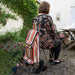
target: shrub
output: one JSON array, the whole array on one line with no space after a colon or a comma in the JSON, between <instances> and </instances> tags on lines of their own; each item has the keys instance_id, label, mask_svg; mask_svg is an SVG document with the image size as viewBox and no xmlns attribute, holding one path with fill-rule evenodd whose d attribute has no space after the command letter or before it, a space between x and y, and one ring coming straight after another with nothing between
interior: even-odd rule
<instances>
[{"instance_id":1,"label":"shrub","mask_svg":"<svg viewBox=\"0 0 75 75\"><path fill-rule=\"evenodd\" d=\"M19 13L17 14L21 15L24 20L24 25L29 26L27 27L31 27L32 23L32 19L39 13L37 11L38 7L38 3L37 5L36 0L9 0L11 1L7 0L3 0L1 1L0 2L6 3L4 4L8 5L6 6L9 7L13 10L15 11L13 12Z\"/></svg>"},{"instance_id":2,"label":"shrub","mask_svg":"<svg viewBox=\"0 0 75 75\"><path fill-rule=\"evenodd\" d=\"M20 37L16 38L16 40L20 41L24 41L26 37L28 31L32 26L32 20L38 13L37 8L38 10L38 3L37 5L36 0L9 0L11 1L7 0L0 0L0 2L1 2L7 5L8 8L10 8L15 12L22 16L22 17L24 21L23 28L20 32ZM17 36L16 35L16 37L17 37Z\"/></svg>"},{"instance_id":3,"label":"shrub","mask_svg":"<svg viewBox=\"0 0 75 75\"><path fill-rule=\"evenodd\" d=\"M17 20L14 15L8 14L10 13L6 14L7 13L3 10L2 9L0 6L0 25L2 22L3 26L5 26L7 21L5 21L9 18Z\"/></svg>"}]
</instances>

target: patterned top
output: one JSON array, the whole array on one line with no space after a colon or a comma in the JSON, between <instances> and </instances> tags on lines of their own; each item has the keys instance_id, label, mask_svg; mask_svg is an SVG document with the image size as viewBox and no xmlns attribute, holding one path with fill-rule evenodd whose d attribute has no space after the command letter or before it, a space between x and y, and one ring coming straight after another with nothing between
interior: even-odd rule
<instances>
[{"instance_id":1,"label":"patterned top","mask_svg":"<svg viewBox=\"0 0 75 75\"><path fill-rule=\"evenodd\" d=\"M58 37L55 30L56 30L54 25L53 22L52 17L49 15L45 14L41 14L41 15L36 16L33 21L33 29L35 29L35 25L36 27L37 31L38 29L38 24L39 26L40 41L40 46L41 48L50 49L53 47L54 47L54 42L53 42L57 37L58 39ZM37 22L38 23L37 26L34 24Z\"/></svg>"}]
</instances>

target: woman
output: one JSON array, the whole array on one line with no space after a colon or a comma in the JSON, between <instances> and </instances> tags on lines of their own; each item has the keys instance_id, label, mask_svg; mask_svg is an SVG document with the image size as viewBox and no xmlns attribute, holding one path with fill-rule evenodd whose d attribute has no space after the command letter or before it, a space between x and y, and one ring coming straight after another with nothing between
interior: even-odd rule
<instances>
[{"instance_id":1,"label":"woman","mask_svg":"<svg viewBox=\"0 0 75 75\"><path fill-rule=\"evenodd\" d=\"M60 62L58 59L61 48L61 44L60 40L59 40L57 35L55 31L57 29L53 28L55 27L53 23L52 17L49 15L47 14L49 14L50 4L48 2L44 1L42 1L39 6L39 15L34 18L33 23L33 28L35 28L34 25L37 20L37 24L38 23L36 27L37 29L38 31L39 29L40 39L40 47L46 49L50 49L52 53L51 55L50 53L50 60L48 61L53 62L53 60L55 64L59 64Z\"/></svg>"}]
</instances>

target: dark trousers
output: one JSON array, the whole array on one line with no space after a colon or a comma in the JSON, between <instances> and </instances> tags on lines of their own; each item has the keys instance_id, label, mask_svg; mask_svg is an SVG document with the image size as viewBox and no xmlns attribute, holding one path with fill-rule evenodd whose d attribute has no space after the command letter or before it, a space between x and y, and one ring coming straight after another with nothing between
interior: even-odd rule
<instances>
[{"instance_id":1,"label":"dark trousers","mask_svg":"<svg viewBox=\"0 0 75 75\"><path fill-rule=\"evenodd\" d=\"M61 46L61 41L58 39L56 39L55 42L55 46L51 49L50 58L54 58L54 60L58 60L59 54L60 54Z\"/></svg>"}]
</instances>

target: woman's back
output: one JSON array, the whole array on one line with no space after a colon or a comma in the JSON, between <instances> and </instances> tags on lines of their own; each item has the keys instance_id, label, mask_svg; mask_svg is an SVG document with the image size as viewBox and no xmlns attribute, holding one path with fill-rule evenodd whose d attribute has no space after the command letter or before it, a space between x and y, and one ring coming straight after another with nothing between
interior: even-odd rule
<instances>
[{"instance_id":1,"label":"woman's back","mask_svg":"<svg viewBox=\"0 0 75 75\"><path fill-rule=\"evenodd\" d=\"M40 47L42 47L42 48L47 48L47 49L50 49L52 53L50 54L50 59L49 62L50 62L50 60L52 61L54 61L55 64L59 64L61 62L58 59L61 48L61 41L59 39L57 39L58 37L57 33L56 33L56 30L54 25L51 16L48 15L50 10L50 4L47 2L46 1L41 1L39 6L39 15L35 18L36 20L33 21L33 27L35 29L35 28L39 30L39 35L40 35ZM35 27L35 25L34 25L36 21L37 21L38 24L37 24L37 26ZM38 29L39 28L39 29Z\"/></svg>"},{"instance_id":2,"label":"woman's back","mask_svg":"<svg viewBox=\"0 0 75 75\"><path fill-rule=\"evenodd\" d=\"M40 32L39 30L40 36L40 46L43 48L52 48L50 47L54 45L51 45L54 43L52 42L55 38L54 27L53 22L51 16L50 16L46 14L41 14L37 16L36 17L36 18L38 22L39 28ZM36 20L32 21L35 22L35 21ZM38 29L38 26L37 27Z\"/></svg>"}]
</instances>

